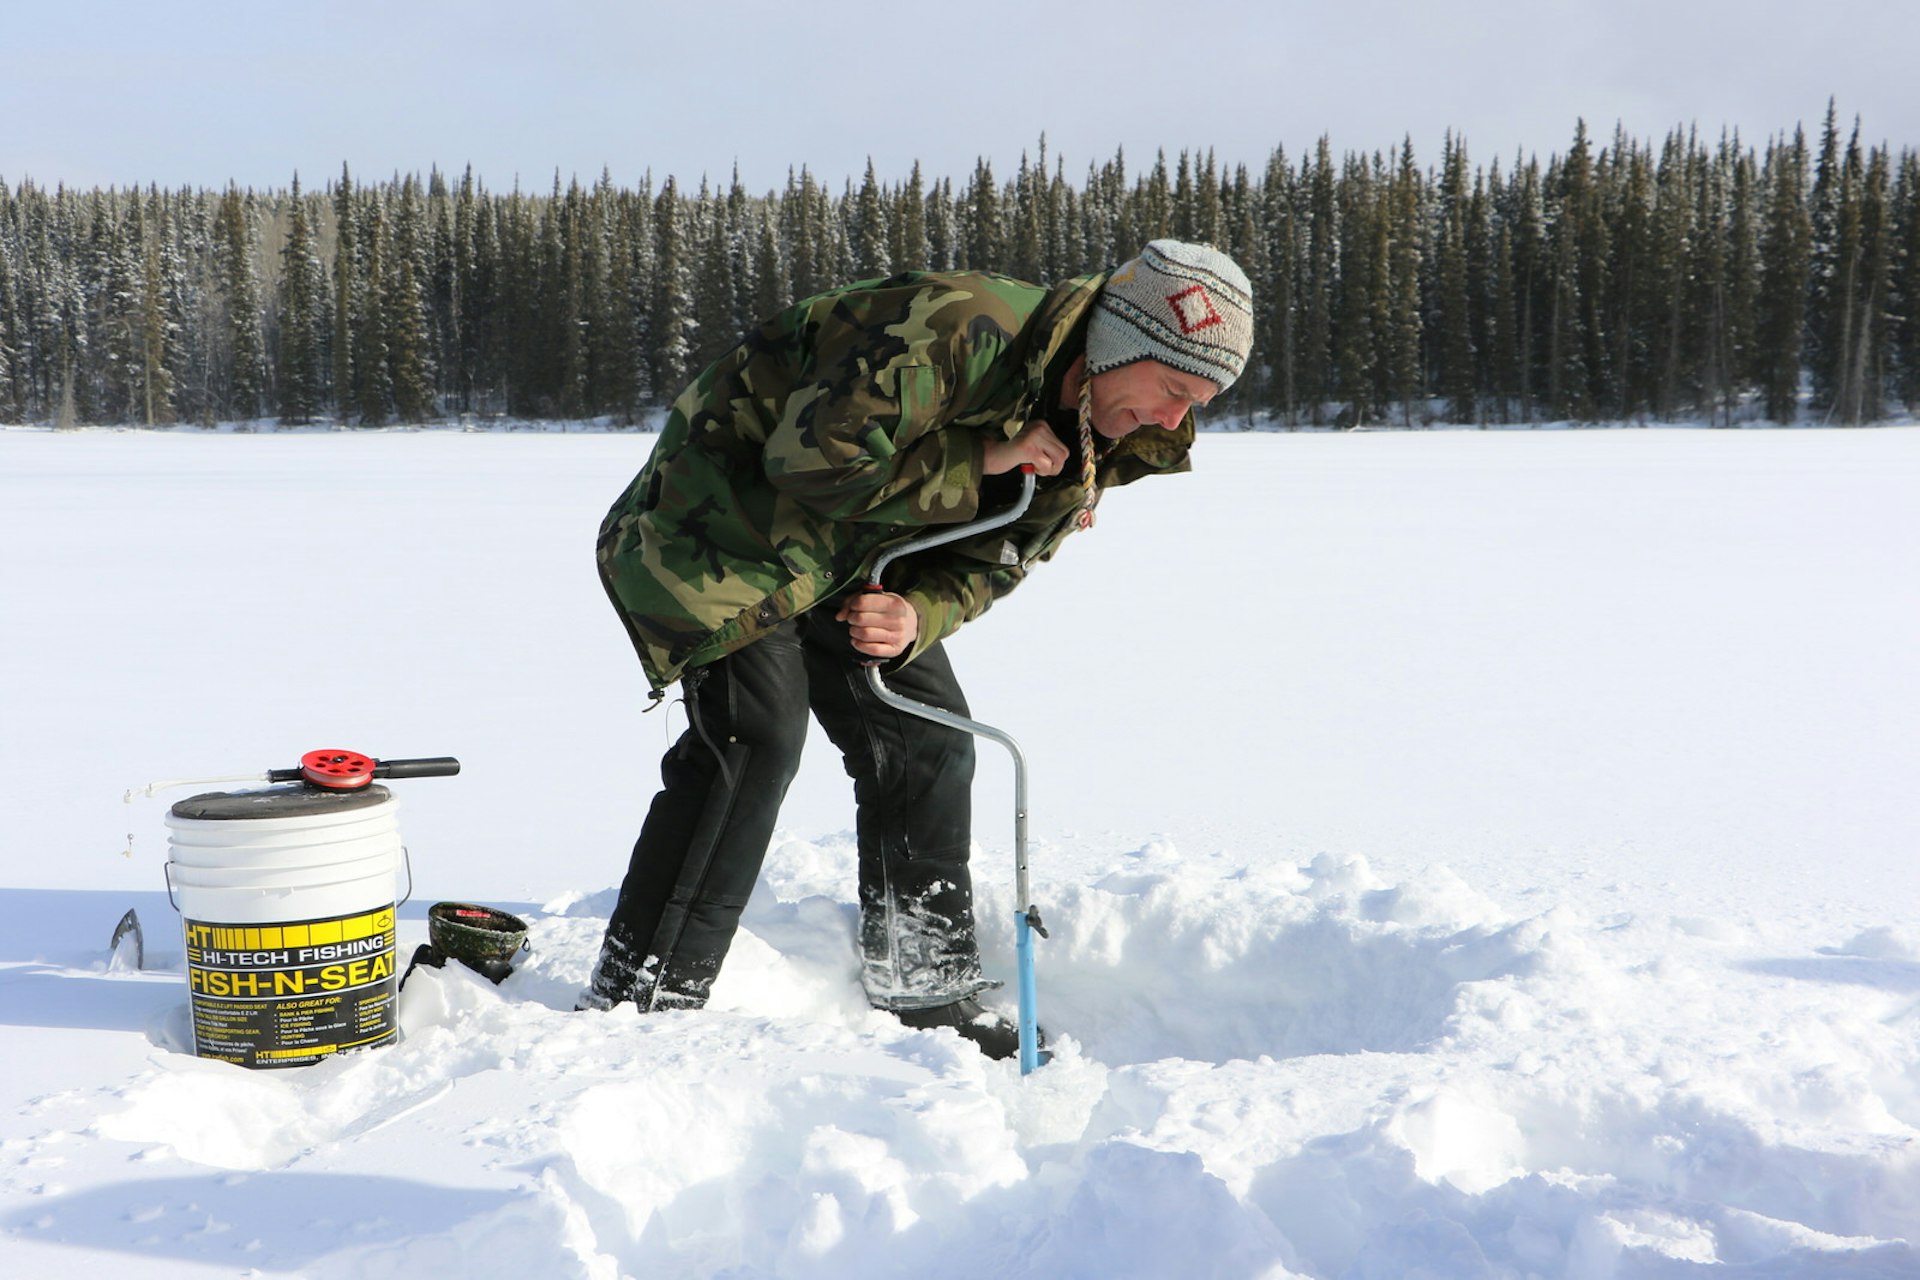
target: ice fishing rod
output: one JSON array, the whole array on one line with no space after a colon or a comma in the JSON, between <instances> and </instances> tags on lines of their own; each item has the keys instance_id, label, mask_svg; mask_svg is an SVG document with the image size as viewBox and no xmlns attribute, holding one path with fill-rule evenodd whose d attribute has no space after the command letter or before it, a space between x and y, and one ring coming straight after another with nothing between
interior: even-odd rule
<instances>
[{"instance_id":1,"label":"ice fishing rod","mask_svg":"<svg viewBox=\"0 0 1920 1280\"><path fill-rule=\"evenodd\" d=\"M1036 984L1034 974L1033 933L1047 936L1036 905L1031 903L1027 852L1028 792L1025 756L1016 741L1003 730L900 694L885 684L880 660L864 663L873 690L884 702L908 714L1000 743L1011 755L1014 773L1015 913L1019 1008L1018 1027L1020 1073L1024 1076L1039 1067ZM1021 464L1022 490L1014 505L1003 513L935 531L889 548L876 557L864 591L883 592L882 579L886 568L898 558L1011 524L1026 512L1035 492L1036 469L1030 464Z\"/></svg>"},{"instance_id":2,"label":"ice fishing rod","mask_svg":"<svg viewBox=\"0 0 1920 1280\"><path fill-rule=\"evenodd\" d=\"M297 767L272 769L262 773L206 778L161 780L128 790L122 798L130 804L136 796L152 797L160 790L184 786L234 782L302 782L331 791L355 790L370 785L375 778L402 779L458 775L461 765L455 757L379 760L356 752L340 749L320 749L306 752Z\"/></svg>"}]
</instances>

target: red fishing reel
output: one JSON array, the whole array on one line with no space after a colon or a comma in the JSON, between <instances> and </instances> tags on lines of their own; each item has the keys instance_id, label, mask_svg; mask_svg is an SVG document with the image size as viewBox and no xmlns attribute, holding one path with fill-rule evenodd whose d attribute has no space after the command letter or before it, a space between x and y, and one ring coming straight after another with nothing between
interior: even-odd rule
<instances>
[{"instance_id":1,"label":"red fishing reel","mask_svg":"<svg viewBox=\"0 0 1920 1280\"><path fill-rule=\"evenodd\" d=\"M372 758L356 752L333 749L321 749L307 752L301 757L299 769L303 779L310 784L330 789L343 790L357 789L370 784L378 762Z\"/></svg>"},{"instance_id":2,"label":"red fishing reel","mask_svg":"<svg viewBox=\"0 0 1920 1280\"><path fill-rule=\"evenodd\" d=\"M303 754L298 768L270 770L267 776L273 782L302 781L323 789L340 791L355 790L369 785L376 778L398 779L456 775L460 769L459 761L451 757L444 757L381 761L357 752L340 749L318 749Z\"/></svg>"}]
</instances>

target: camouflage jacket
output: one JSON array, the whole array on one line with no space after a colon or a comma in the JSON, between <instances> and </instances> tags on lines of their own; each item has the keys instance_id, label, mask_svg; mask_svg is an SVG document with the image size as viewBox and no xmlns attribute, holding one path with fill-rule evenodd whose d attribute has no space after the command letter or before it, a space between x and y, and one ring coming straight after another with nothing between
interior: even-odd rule
<instances>
[{"instance_id":1,"label":"camouflage jacket","mask_svg":"<svg viewBox=\"0 0 1920 1280\"><path fill-rule=\"evenodd\" d=\"M698 377L672 405L650 460L611 508L600 530L597 552L602 580L627 626L656 694L694 668L747 645L770 629L860 583L877 552L931 527L979 516L986 442L1012 438L1030 418L1045 416L1041 389L1084 349L1085 322L1105 274L1066 280L1048 289L982 273L911 273L852 285L798 303L755 330ZM888 587L914 604L921 628L907 662L1012 589L1035 561L1048 559L1070 531L1084 492L1078 475L1045 480L1028 511L1015 525L902 558L889 571ZM1174 431L1139 431L1099 454L1097 478L1101 489L1153 473L1187 470L1194 425L1190 416Z\"/></svg>"}]
</instances>

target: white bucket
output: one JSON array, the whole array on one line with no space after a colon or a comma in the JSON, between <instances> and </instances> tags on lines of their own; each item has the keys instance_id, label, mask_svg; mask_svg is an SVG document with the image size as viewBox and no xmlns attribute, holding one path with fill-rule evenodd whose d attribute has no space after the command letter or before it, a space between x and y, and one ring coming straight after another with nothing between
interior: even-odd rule
<instances>
[{"instance_id":1,"label":"white bucket","mask_svg":"<svg viewBox=\"0 0 1920 1280\"><path fill-rule=\"evenodd\" d=\"M335 792L298 784L243 792L203 794L181 801L169 811L169 892L183 918L196 1054L258 1068L308 1065L342 1050L383 1045L398 1039L395 906L406 897L399 884L406 859L396 823L398 801L382 786Z\"/></svg>"}]
</instances>

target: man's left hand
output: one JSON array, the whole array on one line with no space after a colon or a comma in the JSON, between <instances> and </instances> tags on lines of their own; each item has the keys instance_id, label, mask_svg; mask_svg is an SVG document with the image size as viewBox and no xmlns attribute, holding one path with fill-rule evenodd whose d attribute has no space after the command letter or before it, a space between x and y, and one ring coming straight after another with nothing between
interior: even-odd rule
<instances>
[{"instance_id":1,"label":"man's left hand","mask_svg":"<svg viewBox=\"0 0 1920 1280\"><path fill-rule=\"evenodd\" d=\"M845 598L836 614L836 620L848 623L854 648L864 654L878 658L893 658L907 650L918 637L918 616L911 604L901 596L884 591L863 591Z\"/></svg>"}]
</instances>

